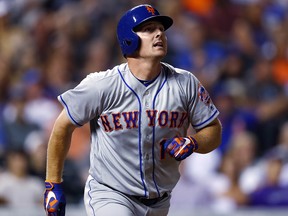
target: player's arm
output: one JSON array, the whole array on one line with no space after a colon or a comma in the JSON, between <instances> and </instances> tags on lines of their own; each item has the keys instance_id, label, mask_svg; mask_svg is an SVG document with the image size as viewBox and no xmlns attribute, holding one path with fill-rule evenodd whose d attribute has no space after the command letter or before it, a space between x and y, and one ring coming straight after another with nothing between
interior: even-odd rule
<instances>
[{"instance_id":1,"label":"player's arm","mask_svg":"<svg viewBox=\"0 0 288 216\"><path fill-rule=\"evenodd\" d=\"M72 134L76 126L72 124L70 120L66 114L64 109L60 114L56 120L48 143L47 158L46 179L45 183L46 189L44 195L44 206L47 216L65 216L65 210L66 202L65 197L62 186L62 176L64 165L65 160L70 147L71 140Z\"/></svg>"},{"instance_id":2,"label":"player's arm","mask_svg":"<svg viewBox=\"0 0 288 216\"><path fill-rule=\"evenodd\" d=\"M47 180L60 183L62 180L62 175L64 164L65 159L69 150L71 141L72 134L74 130L76 127L70 120L65 112L65 110L63 110L60 114L56 120L49 140L47 154L47 159L46 180Z\"/></svg>"},{"instance_id":3,"label":"player's arm","mask_svg":"<svg viewBox=\"0 0 288 216\"><path fill-rule=\"evenodd\" d=\"M217 118L205 127L201 129L196 131L195 135L190 135L186 137L181 137L177 136L173 138L167 140L164 144L164 150L178 161L184 160L186 158L194 152L201 153L207 153L212 151L220 145L221 141L222 127L220 122Z\"/></svg>"},{"instance_id":4,"label":"player's arm","mask_svg":"<svg viewBox=\"0 0 288 216\"><path fill-rule=\"evenodd\" d=\"M212 151L217 148L220 144L221 143L222 131L222 127L220 122L218 118L217 118L208 125L205 127L201 129L196 131L196 134L193 135L194 139L196 140L198 144L198 149L194 152L201 153L208 153Z\"/></svg>"}]
</instances>

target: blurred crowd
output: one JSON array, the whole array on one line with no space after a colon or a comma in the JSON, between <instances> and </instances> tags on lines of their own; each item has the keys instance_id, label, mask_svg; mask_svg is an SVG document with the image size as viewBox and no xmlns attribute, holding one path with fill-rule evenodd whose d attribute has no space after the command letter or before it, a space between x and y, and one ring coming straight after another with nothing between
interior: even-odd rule
<instances>
[{"instance_id":1,"label":"blurred crowd","mask_svg":"<svg viewBox=\"0 0 288 216\"><path fill-rule=\"evenodd\" d=\"M116 32L117 21L124 11L138 4L149 3L157 7L160 13L173 17L175 23L167 32L169 52L164 61L173 65L190 71L196 75L209 92L214 102L220 111L220 117L223 127L223 138L221 146L215 151L206 155L194 154L182 163L181 169L182 177L174 192L172 202L213 209L219 211L228 211L247 206L288 206L288 7L288 1L284 0L160 0L156 1L130 0L0 0L0 199L0 206L41 205L44 186L47 142L54 122L62 107L57 101L57 96L66 90L75 86L89 73L105 70L125 61L121 54L117 41ZM83 188L89 166L89 124L75 130L72 140L72 145L67 159L63 178L68 202L76 204L82 202Z\"/></svg>"}]
</instances>

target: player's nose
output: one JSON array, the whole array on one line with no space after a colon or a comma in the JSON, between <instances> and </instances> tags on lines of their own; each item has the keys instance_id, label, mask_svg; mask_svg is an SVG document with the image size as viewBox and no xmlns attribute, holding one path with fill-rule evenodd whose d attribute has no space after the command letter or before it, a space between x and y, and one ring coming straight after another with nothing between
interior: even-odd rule
<instances>
[{"instance_id":1,"label":"player's nose","mask_svg":"<svg viewBox=\"0 0 288 216\"><path fill-rule=\"evenodd\" d=\"M163 25L159 23L159 24L156 25L155 30L158 36L159 35L160 35L164 33L165 31L164 26Z\"/></svg>"},{"instance_id":2,"label":"player's nose","mask_svg":"<svg viewBox=\"0 0 288 216\"><path fill-rule=\"evenodd\" d=\"M161 27L160 27L156 29L156 37L158 38L162 36L163 34L164 36L164 32Z\"/></svg>"}]
</instances>

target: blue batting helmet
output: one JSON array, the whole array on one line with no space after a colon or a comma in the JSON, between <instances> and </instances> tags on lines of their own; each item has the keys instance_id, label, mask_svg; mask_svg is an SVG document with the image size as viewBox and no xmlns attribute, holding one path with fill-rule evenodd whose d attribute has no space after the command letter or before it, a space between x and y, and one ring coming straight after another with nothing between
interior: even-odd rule
<instances>
[{"instance_id":1,"label":"blue batting helmet","mask_svg":"<svg viewBox=\"0 0 288 216\"><path fill-rule=\"evenodd\" d=\"M121 18L118 24L117 29L117 35L118 41L122 51L122 54L125 56L131 54L136 51L139 45L140 41L139 37L138 36L135 32L135 28L144 22L150 20L156 20L160 22L161 22L164 27L165 30L169 28L173 23L173 21L171 17L165 16L160 15L158 11L153 7L152 6L147 4L143 4L135 7L126 12Z\"/></svg>"}]
</instances>

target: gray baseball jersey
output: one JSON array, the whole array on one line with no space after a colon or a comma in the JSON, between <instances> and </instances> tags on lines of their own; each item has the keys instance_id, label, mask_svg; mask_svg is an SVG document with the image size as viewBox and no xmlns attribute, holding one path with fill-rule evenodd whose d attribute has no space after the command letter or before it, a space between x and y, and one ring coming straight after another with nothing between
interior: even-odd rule
<instances>
[{"instance_id":1,"label":"gray baseball jersey","mask_svg":"<svg viewBox=\"0 0 288 216\"><path fill-rule=\"evenodd\" d=\"M127 62L104 72L92 73L85 78L78 86L58 96L58 100L63 104L72 122L76 125L80 126L90 121L91 133L90 175L99 182L126 194L156 198L172 190L179 178L178 168L179 163L163 151L162 147L163 141L176 135L185 136L190 123L196 129L203 128L217 117L219 112L211 101L208 93L195 76L190 72L173 67L165 63L161 63L162 67L161 72L151 85L146 86L139 81L129 70Z\"/></svg>"}]
</instances>

